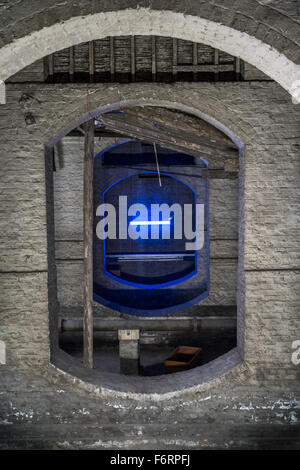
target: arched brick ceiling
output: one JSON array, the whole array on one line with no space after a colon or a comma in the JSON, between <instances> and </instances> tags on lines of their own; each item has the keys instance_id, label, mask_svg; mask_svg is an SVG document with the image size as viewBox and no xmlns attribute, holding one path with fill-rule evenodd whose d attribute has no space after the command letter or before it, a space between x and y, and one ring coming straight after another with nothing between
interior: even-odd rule
<instances>
[{"instance_id":1,"label":"arched brick ceiling","mask_svg":"<svg viewBox=\"0 0 300 470\"><path fill-rule=\"evenodd\" d=\"M253 36L278 50L295 63L300 64L300 9L298 0L188 0L142 0L104 0L100 1L90 0L36 0L1 0L0 5L1 26L0 35L0 45L2 46L42 28L60 22L65 21L75 16L92 14L101 12L123 10L123 9L148 7L154 10L169 10L203 18L217 22Z\"/></svg>"},{"instance_id":2,"label":"arched brick ceiling","mask_svg":"<svg viewBox=\"0 0 300 470\"><path fill-rule=\"evenodd\" d=\"M296 4L296 16L284 12L282 2L273 7L272 1L244 0L206 0L165 0L162 5L161 0L142 0L138 2L131 0L109 0L99 1L84 0L76 1L66 0L55 3L51 0L34 0L30 2L23 0L1 1L0 12L3 27L0 33L0 102L5 103L4 81L24 67L53 52L80 43L109 36L146 34L168 36L206 44L240 58L253 65L279 83L299 101L300 91L300 25Z\"/></svg>"}]
</instances>

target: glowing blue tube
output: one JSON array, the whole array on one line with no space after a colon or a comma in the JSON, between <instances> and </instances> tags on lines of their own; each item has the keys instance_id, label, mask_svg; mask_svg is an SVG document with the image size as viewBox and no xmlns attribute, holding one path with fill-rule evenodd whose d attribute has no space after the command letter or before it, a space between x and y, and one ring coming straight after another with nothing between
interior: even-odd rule
<instances>
[{"instance_id":1,"label":"glowing blue tube","mask_svg":"<svg viewBox=\"0 0 300 470\"><path fill-rule=\"evenodd\" d=\"M130 225L163 225L170 225L170 220L166 221L135 221L135 220L130 222Z\"/></svg>"}]
</instances>

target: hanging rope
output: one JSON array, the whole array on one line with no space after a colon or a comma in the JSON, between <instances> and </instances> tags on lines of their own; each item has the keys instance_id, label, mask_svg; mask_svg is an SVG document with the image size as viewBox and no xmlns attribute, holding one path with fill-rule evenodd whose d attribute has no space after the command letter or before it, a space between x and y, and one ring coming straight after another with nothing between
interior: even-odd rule
<instances>
[{"instance_id":1,"label":"hanging rope","mask_svg":"<svg viewBox=\"0 0 300 470\"><path fill-rule=\"evenodd\" d=\"M156 145L154 142L153 146L154 144L154 149L156 161L157 170L159 182L160 187L162 186L161 179L160 170L159 165L157 152Z\"/></svg>"}]
</instances>

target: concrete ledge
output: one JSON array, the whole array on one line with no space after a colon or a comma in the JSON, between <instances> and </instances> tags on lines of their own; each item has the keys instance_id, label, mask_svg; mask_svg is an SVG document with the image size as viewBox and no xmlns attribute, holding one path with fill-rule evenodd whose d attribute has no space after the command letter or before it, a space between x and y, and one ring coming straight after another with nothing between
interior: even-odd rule
<instances>
[{"instance_id":1,"label":"concrete ledge","mask_svg":"<svg viewBox=\"0 0 300 470\"><path fill-rule=\"evenodd\" d=\"M237 348L235 348L215 360L204 365L190 370L173 374L152 377L130 376L101 372L95 369L91 370L84 368L82 364L60 349L52 358L52 364L59 375L63 375L67 381L75 385L99 396L115 397L137 399L139 400L143 398L158 401L178 397L187 393L200 391L207 388L208 385L215 386L215 379L227 381L226 375L234 369L235 375L240 376L242 371L236 367L242 364L242 360ZM232 385L233 377L228 380L228 384Z\"/></svg>"}]
</instances>

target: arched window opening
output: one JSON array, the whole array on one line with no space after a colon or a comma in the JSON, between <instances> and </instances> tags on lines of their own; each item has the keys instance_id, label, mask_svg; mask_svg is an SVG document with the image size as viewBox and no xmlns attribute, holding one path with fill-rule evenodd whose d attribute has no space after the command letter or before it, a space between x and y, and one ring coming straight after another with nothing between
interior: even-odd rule
<instances>
[{"instance_id":1,"label":"arched window opening","mask_svg":"<svg viewBox=\"0 0 300 470\"><path fill-rule=\"evenodd\" d=\"M98 116L83 128L73 130L55 146L54 196L57 284L60 347L77 361L104 373L146 375L150 376L174 373L205 365L236 347L236 293L238 230L238 164L239 152L231 139L207 122L194 116L170 109L144 106L109 112ZM82 181L89 190L89 209L87 218L86 195ZM89 234L89 245L86 244L86 230ZM87 160L90 172L87 184Z\"/></svg>"}]
</instances>

